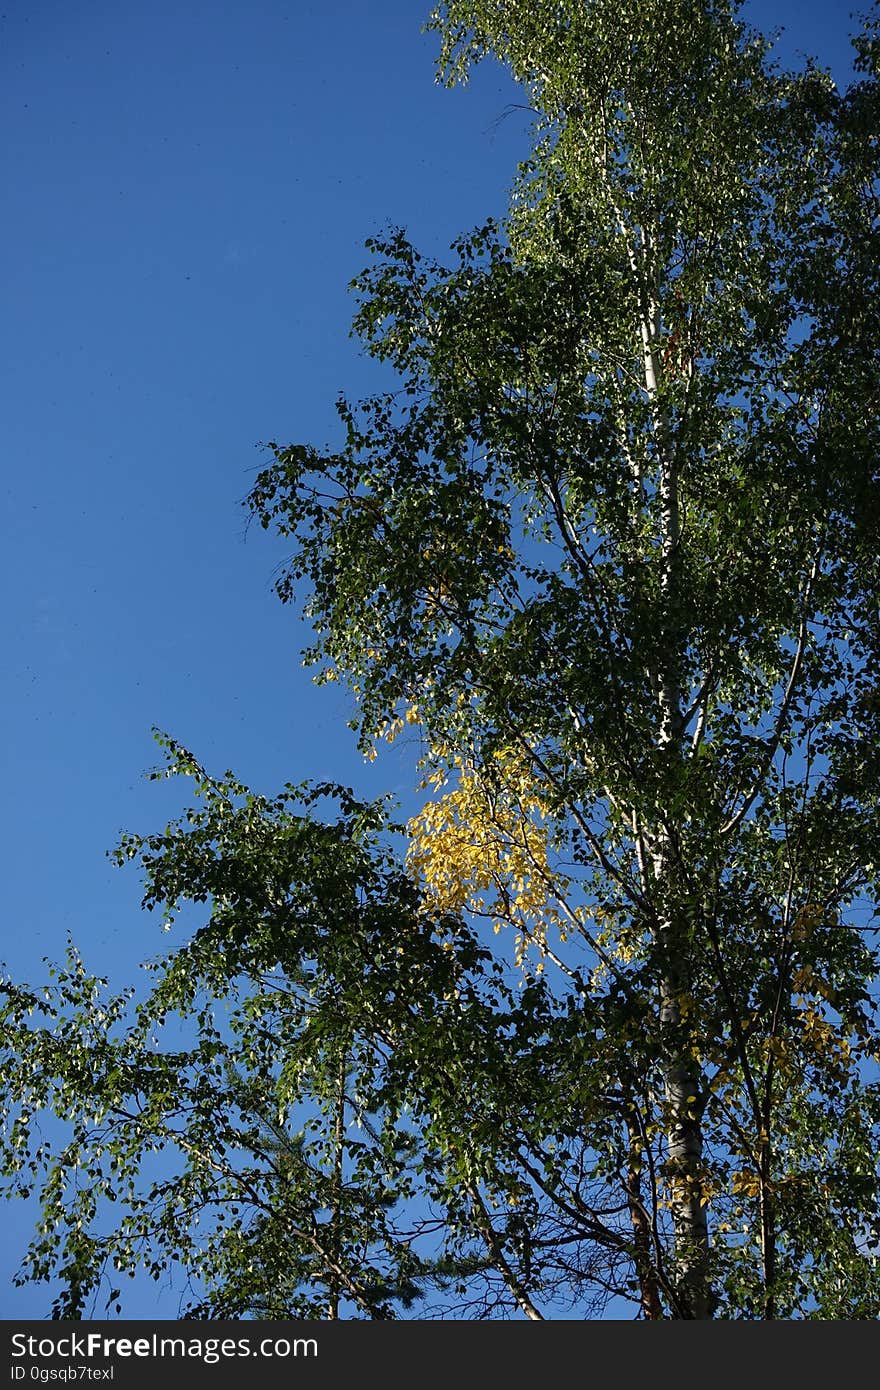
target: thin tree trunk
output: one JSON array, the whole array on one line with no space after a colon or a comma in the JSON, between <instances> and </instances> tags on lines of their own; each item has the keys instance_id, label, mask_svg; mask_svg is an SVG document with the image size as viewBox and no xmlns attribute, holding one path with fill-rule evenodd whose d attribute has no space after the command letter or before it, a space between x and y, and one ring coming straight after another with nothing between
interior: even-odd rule
<instances>
[{"instance_id":1,"label":"thin tree trunk","mask_svg":"<svg viewBox=\"0 0 880 1390\"><path fill-rule=\"evenodd\" d=\"M348 1055L345 1049L341 1057L335 1114L334 1137L334 1161L333 1180L334 1206L331 1223L331 1236L334 1264L338 1269L341 1252L341 1234L340 1227L343 1181L343 1174L346 1086ZM328 1320L339 1320L340 1308L340 1283L338 1275L334 1274L330 1286L330 1296L328 1308Z\"/></svg>"},{"instance_id":2,"label":"thin tree trunk","mask_svg":"<svg viewBox=\"0 0 880 1390\"><path fill-rule=\"evenodd\" d=\"M667 966L661 985L661 1033L665 1056L664 1065L665 1077L667 1170L675 1238L675 1262L678 1288L685 1317L704 1319L712 1316L712 1301L709 1280L709 1237L706 1204L702 1178L703 1143L699 1070L688 1053L680 1005L688 993L680 946L673 941L669 926L660 931Z\"/></svg>"},{"instance_id":3,"label":"thin tree trunk","mask_svg":"<svg viewBox=\"0 0 880 1390\"><path fill-rule=\"evenodd\" d=\"M762 1138L759 1160L762 1275L764 1290L764 1319L775 1320L776 1316L775 1285L776 1281L776 1240L775 1217L771 1181L771 1153L769 1139L765 1132Z\"/></svg>"},{"instance_id":4,"label":"thin tree trunk","mask_svg":"<svg viewBox=\"0 0 880 1390\"><path fill-rule=\"evenodd\" d=\"M652 1228L643 1200L642 1167L642 1143L641 1136L635 1126L628 1124L628 1133L630 1160L626 1171L626 1186L633 1234L634 1258L640 1290L641 1311L646 1320L659 1320L663 1318L663 1310L652 1251Z\"/></svg>"},{"instance_id":5,"label":"thin tree trunk","mask_svg":"<svg viewBox=\"0 0 880 1390\"><path fill-rule=\"evenodd\" d=\"M709 1231L703 1180L703 1147L700 1070L691 1053L690 1031L682 1017L682 1004L690 1001L689 934L674 918L681 910L672 889L677 875L668 826L657 828L653 837L652 856L660 907L655 934L661 963L660 994L660 1025L664 1062L667 1168L675 1242L676 1279L683 1313L693 1319L712 1317L712 1300L709 1282ZM654 410L653 426L659 462L658 488L661 511L661 591L663 603L664 653L658 680L660 723L658 743L674 767L683 759L683 653L685 645L679 588L681 526L680 521L678 462L669 424L657 402L658 381L656 296L645 288L642 301L649 307L641 328L647 394ZM648 278L646 244L643 272L647 286Z\"/></svg>"}]
</instances>

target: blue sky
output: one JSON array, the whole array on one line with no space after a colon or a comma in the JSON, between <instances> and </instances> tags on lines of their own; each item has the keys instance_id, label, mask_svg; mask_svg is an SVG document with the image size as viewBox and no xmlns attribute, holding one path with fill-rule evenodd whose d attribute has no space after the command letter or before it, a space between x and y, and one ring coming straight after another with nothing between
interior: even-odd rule
<instances>
[{"instance_id":1,"label":"blue sky","mask_svg":"<svg viewBox=\"0 0 880 1390\"><path fill-rule=\"evenodd\" d=\"M412 766L394 751L371 767L356 752L339 688L313 689L297 658L305 636L271 593L273 573L286 549L256 529L245 538L241 501L260 462L259 440L333 442L336 393L360 394L376 380L347 331L354 306L345 287L367 260L362 242L389 222L405 225L417 245L440 254L454 236L504 208L509 178L528 137L524 113L503 114L518 95L500 70L484 65L467 90L445 91L432 81L437 40L419 32L428 7L410 0L228 0L221 5L203 0L0 0L2 371L2 708L4 792L0 802L4 912L0 956L18 978L40 979L42 957L59 957L71 933L91 966L124 986L142 960L166 944L155 921L138 912L139 881L104 858L122 829L150 831L181 808L177 789L142 778L159 757L149 730L156 724L190 747L213 772L229 767L262 792L305 777L329 777L406 798L415 784ZM808 0L748 7L761 27L788 26L781 52L810 51L846 77L848 11ZM46 1316L46 1292L10 1286L34 1214L6 1207L0 1269L0 1319ZM176 1304L149 1290L131 1316L175 1316Z\"/></svg>"}]
</instances>

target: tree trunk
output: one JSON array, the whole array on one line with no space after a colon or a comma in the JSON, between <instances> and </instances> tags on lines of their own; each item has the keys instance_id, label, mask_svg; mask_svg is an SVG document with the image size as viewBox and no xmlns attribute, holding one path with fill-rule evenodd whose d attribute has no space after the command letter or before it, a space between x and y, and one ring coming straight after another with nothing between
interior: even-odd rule
<instances>
[{"instance_id":1,"label":"tree trunk","mask_svg":"<svg viewBox=\"0 0 880 1390\"><path fill-rule=\"evenodd\" d=\"M634 1257L640 1290L641 1315L647 1320L659 1320L664 1317L652 1247L652 1224L644 1205L642 1177L643 1148L641 1135L633 1124L628 1124L628 1131L630 1159L626 1175L626 1184L633 1235Z\"/></svg>"},{"instance_id":2,"label":"tree trunk","mask_svg":"<svg viewBox=\"0 0 880 1390\"><path fill-rule=\"evenodd\" d=\"M702 1179L703 1144L699 1069L687 1050L687 1031L682 1025L680 1001L689 995L679 946L671 938L671 928L665 927L661 933L665 939L666 971L661 983L661 1035L663 1043L665 1080L667 1171L675 1239L676 1284L681 1302L680 1315L689 1318L703 1319L712 1317L712 1300L709 1279L709 1237L706 1202Z\"/></svg>"},{"instance_id":3,"label":"tree trunk","mask_svg":"<svg viewBox=\"0 0 880 1390\"><path fill-rule=\"evenodd\" d=\"M690 1045L690 1030L681 1010L691 999L689 953L693 948L688 934L674 918L679 911L680 894L672 892L677 876L668 823L655 829L652 854L659 908L655 930L660 962L660 1026L663 1051L666 1128L666 1169L674 1231L676 1282L682 1317L701 1319L712 1317L712 1300L709 1281L709 1233L703 1178L702 1100L700 1070ZM667 754L671 787L684 760L683 673L687 638L683 623L679 588L681 531L677 450L666 417L657 404L658 379L656 297L646 291L643 301L651 307L642 329L646 391L654 409L653 427L659 463L658 487L661 510L661 589L664 658L656 680L660 718L658 745Z\"/></svg>"}]
</instances>

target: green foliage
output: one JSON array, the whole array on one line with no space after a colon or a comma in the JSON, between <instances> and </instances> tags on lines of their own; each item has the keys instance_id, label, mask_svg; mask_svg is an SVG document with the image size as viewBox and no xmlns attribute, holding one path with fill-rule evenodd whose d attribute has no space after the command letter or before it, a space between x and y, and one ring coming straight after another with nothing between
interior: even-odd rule
<instances>
[{"instance_id":1,"label":"green foliage","mask_svg":"<svg viewBox=\"0 0 880 1390\"><path fill-rule=\"evenodd\" d=\"M141 863L145 874L144 907L162 907L168 925L183 904L211 902L210 917L188 942L152 966L155 981L144 998L107 996L106 982L89 976L74 948L45 991L6 986L3 1042L17 1069L14 1103L3 1147L4 1169L25 1196L41 1183L42 1223L25 1263L24 1278L61 1280L55 1316L84 1317L101 1290L110 1306L119 1295L120 1277L145 1267L156 1279L179 1265L192 1289L188 1317L321 1317L342 1305L362 1317L387 1317L444 1276L433 1255L419 1254L419 1227L433 1228L425 1215L399 1229L420 1161L405 1108L405 1088L394 1074L394 1036L403 1026L414 1047L427 1027L437 1028L462 970L479 970L480 951L462 939L453 957L432 939L431 922L418 916L414 887L376 843L381 808L356 802L342 788L287 788L271 802L252 794L230 776L212 780L186 751L167 739L166 775L193 777L201 803L157 836L125 836L114 857ZM47 1110L64 1122L64 1138L53 1147L34 1126ZM312 808L333 799L340 807L335 820L318 820Z\"/></svg>"},{"instance_id":2,"label":"green foliage","mask_svg":"<svg viewBox=\"0 0 880 1390\"><path fill-rule=\"evenodd\" d=\"M398 231L373 242L374 264L354 284L361 301L355 326L372 354L395 370L401 389L340 410L346 442L333 457L279 445L249 498L256 518L295 538L295 560L278 585L282 600L304 592L321 676L351 682L364 749L414 717L424 732L428 781L457 785L417 821L417 862L428 890L461 874L460 898L497 919L506 889L495 866L512 860L507 769L514 768L523 827L540 805L547 835L529 880L533 955L561 1000L577 981L622 995L608 1075L638 1116L635 1171L655 1184L632 1234L644 1313L695 1316L822 1316L849 1286L853 1315L876 1306L877 1178L875 1148L876 958L861 927L877 896L880 813L877 752L878 563L877 136L876 30L870 21L858 43L860 78L845 94L816 65L785 73L726 3L504 4L449 0L433 16L450 82L485 55L507 62L536 113L536 149L521 171L509 221L461 239L448 266L423 259ZM486 848L483 871L465 851L464 803L483 807L471 840ZM621 1203L628 1194L619 1160L604 1172ZM647 1031L658 1043L654 1054L633 1042ZM522 903L523 872L508 899ZM564 921L559 950L546 943Z\"/></svg>"},{"instance_id":3,"label":"green foliage","mask_svg":"<svg viewBox=\"0 0 880 1390\"><path fill-rule=\"evenodd\" d=\"M209 921L163 963L146 1001L107 1000L74 957L47 998L10 984L5 1037L25 1063L13 1098L4 1163L26 1189L41 1179L46 1220L24 1274L64 1280L60 1311L77 1316L109 1267L166 1269L176 1257L199 1286L198 1315L386 1317L432 1309L454 1316L600 1316L614 1295L648 1318L875 1318L880 1308L876 951L870 941L880 862L878 346L877 26L868 20L857 43L858 80L843 94L815 64L789 74L722 1L445 0L433 17L448 81L489 55L509 65L536 114L535 150L520 172L509 217L457 241L448 266L421 256L399 230L371 241L372 265L357 279L356 333L395 377L395 390L339 408L343 439L335 453L275 444L247 502L253 517L294 542L278 595L301 603L313 627L316 680L348 682L360 745L370 756L409 723L423 734L425 807L409 824L410 854L396 857L401 828L339 787L289 789L269 802L227 778L215 781L169 740L169 772L192 776L204 803L158 837L125 837L117 854L141 863L148 907L205 903ZM52 1156L29 1139L31 1119L48 1108L73 1128L71 1144ZM178 1167L150 1169L151 1145Z\"/></svg>"},{"instance_id":4,"label":"green foliage","mask_svg":"<svg viewBox=\"0 0 880 1390\"><path fill-rule=\"evenodd\" d=\"M578 1074L577 1058L602 1025L590 1002L559 1007L540 981L518 989L463 922L430 911L386 845L390 828L379 806L360 803L339 786L288 788L271 801L253 794L228 774L215 780L174 740L166 739L165 775L193 778L199 802L159 835L123 837L114 858L140 863L145 879L144 907L162 909L167 926L186 905L209 904L207 921L183 944L151 966L154 982L144 997L107 995L106 982L89 975L74 948L41 991L7 982L0 1035L16 1081L6 1099L1 1161L12 1191L41 1198L42 1218L19 1277L61 1285L52 1315L72 1319L121 1309L126 1277L145 1270L156 1279L182 1276L182 1314L200 1318L394 1317L413 1307L484 1317L505 1306L505 1241L528 1251L539 1230L558 1232L567 1221L566 1261L549 1261L540 1278L547 1289L571 1298L574 1262L594 1259L597 1239L611 1268L625 1264L628 1236L613 1211L603 1225L583 1202L586 1173L572 1186L561 1170L551 1202L529 1178L530 1167L559 1168L559 1153L587 1155L578 1129L590 1087ZM336 804L337 818L321 821L312 808ZM41 1125L47 1113L56 1118L55 1139ZM500 1234L486 1243L487 1226L500 1219ZM575 1087L563 1111L558 1097ZM563 1190L571 1211L556 1207Z\"/></svg>"}]
</instances>

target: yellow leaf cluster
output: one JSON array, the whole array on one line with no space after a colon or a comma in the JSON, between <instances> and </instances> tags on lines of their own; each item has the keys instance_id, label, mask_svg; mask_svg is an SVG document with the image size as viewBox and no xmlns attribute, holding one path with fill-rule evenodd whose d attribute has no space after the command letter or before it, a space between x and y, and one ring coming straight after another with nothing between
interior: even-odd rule
<instances>
[{"instance_id":1,"label":"yellow leaf cluster","mask_svg":"<svg viewBox=\"0 0 880 1390\"><path fill-rule=\"evenodd\" d=\"M821 905L807 903L797 915L792 926L792 935L795 940L805 940L809 938L822 921L825 915L825 911Z\"/></svg>"},{"instance_id":2,"label":"yellow leaf cluster","mask_svg":"<svg viewBox=\"0 0 880 1390\"><path fill-rule=\"evenodd\" d=\"M731 1187L734 1194L756 1198L760 1192L760 1179L756 1173L742 1170L731 1173Z\"/></svg>"},{"instance_id":3,"label":"yellow leaf cluster","mask_svg":"<svg viewBox=\"0 0 880 1390\"><path fill-rule=\"evenodd\" d=\"M409 823L410 845L409 864L440 911L455 913L467 911L492 917L496 931L509 924L518 929L517 956L520 963L529 944L544 945L550 925L564 935L564 924L557 900L563 881L550 864L546 804L523 762L513 754L498 754L489 776L457 760L458 785L428 804ZM442 785L444 778L438 775L427 780Z\"/></svg>"},{"instance_id":4,"label":"yellow leaf cluster","mask_svg":"<svg viewBox=\"0 0 880 1390\"><path fill-rule=\"evenodd\" d=\"M804 1043L818 1057L823 1059L830 1069L842 1078L849 1072L852 1061L852 1049L849 1040L842 1032L819 1013L813 1004L809 1003L798 1015Z\"/></svg>"}]
</instances>

